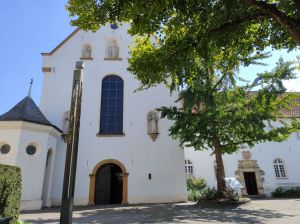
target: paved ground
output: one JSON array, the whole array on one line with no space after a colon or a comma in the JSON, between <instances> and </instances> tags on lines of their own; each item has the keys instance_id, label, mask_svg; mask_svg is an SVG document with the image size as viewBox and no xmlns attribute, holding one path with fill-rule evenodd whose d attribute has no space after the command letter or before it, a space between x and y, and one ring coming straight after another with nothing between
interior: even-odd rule
<instances>
[{"instance_id":1,"label":"paved ground","mask_svg":"<svg viewBox=\"0 0 300 224\"><path fill-rule=\"evenodd\" d=\"M73 224L85 223L102 224L126 224L149 223L172 223L176 224L181 223L252 223L262 224L260 223L293 224L300 224L300 199L276 200L253 200L246 204L237 207L231 206L224 207L216 206L196 206L192 203L170 204L142 205L114 206L100 206L76 208L73 217ZM59 209L48 209L36 212L24 212L21 216L22 220L34 223L58 223L59 217Z\"/></svg>"}]
</instances>

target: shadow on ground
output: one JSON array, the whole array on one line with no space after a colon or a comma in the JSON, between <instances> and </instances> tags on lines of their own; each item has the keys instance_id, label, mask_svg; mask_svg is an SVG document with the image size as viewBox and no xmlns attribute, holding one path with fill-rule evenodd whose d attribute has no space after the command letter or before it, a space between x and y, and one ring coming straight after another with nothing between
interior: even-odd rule
<instances>
[{"instance_id":1,"label":"shadow on ground","mask_svg":"<svg viewBox=\"0 0 300 224\"><path fill-rule=\"evenodd\" d=\"M109 206L97 206L76 208L73 215L73 224L82 223L115 224L153 223L184 223L188 222L203 223L217 222L238 223L263 223L277 219L293 217L291 215L283 214L277 211L265 209L252 209L245 205L237 207L231 206L204 207L184 203L182 204L170 204L148 205ZM37 212L31 212L23 213L25 217L29 217L33 214L41 218L29 219L25 219L25 221L36 223L58 223L59 219L59 208L48 209Z\"/></svg>"}]
</instances>

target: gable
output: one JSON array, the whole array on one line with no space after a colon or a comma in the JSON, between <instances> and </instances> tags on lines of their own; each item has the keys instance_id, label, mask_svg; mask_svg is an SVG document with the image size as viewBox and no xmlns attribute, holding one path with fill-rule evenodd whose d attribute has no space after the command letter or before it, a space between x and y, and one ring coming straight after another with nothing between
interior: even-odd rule
<instances>
[{"instance_id":1,"label":"gable","mask_svg":"<svg viewBox=\"0 0 300 224\"><path fill-rule=\"evenodd\" d=\"M77 28L58 45L50 52L46 53L41 53L42 56L50 56L52 55L58 50L69 40L79 31L80 31L80 28Z\"/></svg>"}]
</instances>

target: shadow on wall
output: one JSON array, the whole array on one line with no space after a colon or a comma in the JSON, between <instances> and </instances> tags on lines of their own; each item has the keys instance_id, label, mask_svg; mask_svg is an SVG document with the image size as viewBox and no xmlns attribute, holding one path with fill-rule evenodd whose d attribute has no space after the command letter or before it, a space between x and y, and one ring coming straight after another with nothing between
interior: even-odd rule
<instances>
[{"instance_id":1,"label":"shadow on wall","mask_svg":"<svg viewBox=\"0 0 300 224\"><path fill-rule=\"evenodd\" d=\"M186 221L192 221L201 223L204 222L217 222L240 223L264 223L267 221L273 221L277 219L284 218L288 219L295 215L289 215L267 209L253 209L242 206L242 207L213 207L208 208L198 207L193 204L188 204L183 204L136 205L120 206L99 206L76 208L73 217L73 224L82 223L115 224L152 223L182 223ZM59 209L49 209L41 211L23 214L23 219L29 222L36 223L58 223L59 213Z\"/></svg>"}]
</instances>

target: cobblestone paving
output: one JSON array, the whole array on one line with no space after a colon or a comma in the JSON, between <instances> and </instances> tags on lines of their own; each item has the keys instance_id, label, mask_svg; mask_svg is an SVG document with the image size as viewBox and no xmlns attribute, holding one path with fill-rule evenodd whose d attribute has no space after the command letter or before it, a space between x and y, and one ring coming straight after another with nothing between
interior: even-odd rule
<instances>
[{"instance_id":1,"label":"cobblestone paving","mask_svg":"<svg viewBox=\"0 0 300 224\"><path fill-rule=\"evenodd\" d=\"M300 199L276 200L270 199L268 200L253 200L246 204L237 207L235 206L197 206L193 203L165 204L114 206L76 207L73 216L73 224L85 223L102 224L115 224L164 223L172 223L176 224L187 223L191 224L200 223L237 223L241 224L246 223L254 223L261 224L265 223L288 224L300 224ZM21 216L22 220L34 223L59 223L59 208L52 208L39 211L29 212L24 212Z\"/></svg>"}]
</instances>

